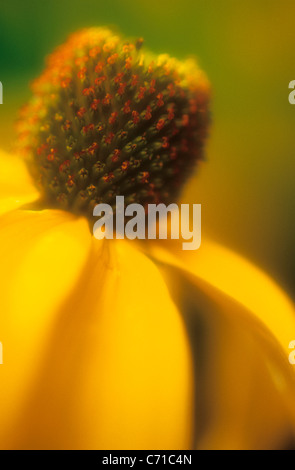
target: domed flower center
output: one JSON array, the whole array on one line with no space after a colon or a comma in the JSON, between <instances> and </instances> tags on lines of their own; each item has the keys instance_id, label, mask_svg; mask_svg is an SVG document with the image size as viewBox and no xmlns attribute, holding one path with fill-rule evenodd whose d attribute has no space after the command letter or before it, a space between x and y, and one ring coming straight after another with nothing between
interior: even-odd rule
<instances>
[{"instance_id":1,"label":"domed flower center","mask_svg":"<svg viewBox=\"0 0 295 470\"><path fill-rule=\"evenodd\" d=\"M142 40L127 42L105 29L96 28L82 31L73 35L48 58L46 70L33 85L34 94L31 101L22 111L19 127L19 142L25 153L29 169L41 193L44 207L59 207L91 218L95 204L107 203L114 207L116 195L124 195L126 204L136 202L145 206L150 203L168 203L175 201L183 184L202 155L208 127L208 82L193 60L182 63L165 55L156 57L149 53L142 53Z\"/></svg>"}]
</instances>

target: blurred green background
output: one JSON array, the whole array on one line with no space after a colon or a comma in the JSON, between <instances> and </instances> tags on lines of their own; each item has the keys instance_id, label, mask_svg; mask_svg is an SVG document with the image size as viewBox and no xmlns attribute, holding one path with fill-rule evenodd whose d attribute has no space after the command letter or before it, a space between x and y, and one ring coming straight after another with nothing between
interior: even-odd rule
<instances>
[{"instance_id":1,"label":"blurred green background","mask_svg":"<svg viewBox=\"0 0 295 470\"><path fill-rule=\"evenodd\" d=\"M295 249L294 245L295 173L294 143L295 107L288 103L288 83L295 78L294 48L295 44L295 0L250 0L244 3L234 0L52 0L47 1L27 0L0 0L0 76L4 89L4 103L0 108L0 146L9 149L14 139L13 124L18 108L30 96L28 82L41 72L44 65L44 57L73 31L86 26L101 25L113 26L125 35L144 37L147 47L158 53L167 52L179 58L193 54L207 73L212 84L212 111L213 123L207 151L207 161L185 190L184 201L202 203L202 232L246 256L271 274L295 299Z\"/></svg>"}]
</instances>

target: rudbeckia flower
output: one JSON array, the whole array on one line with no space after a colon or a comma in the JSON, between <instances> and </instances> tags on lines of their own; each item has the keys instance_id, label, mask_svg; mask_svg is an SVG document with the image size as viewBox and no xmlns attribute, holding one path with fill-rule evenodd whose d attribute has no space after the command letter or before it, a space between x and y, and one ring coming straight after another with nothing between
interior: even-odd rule
<instances>
[{"instance_id":1,"label":"rudbeckia flower","mask_svg":"<svg viewBox=\"0 0 295 470\"><path fill-rule=\"evenodd\" d=\"M116 195L124 195L128 203L171 202L179 196L182 186L202 158L208 127L208 82L194 61L180 62L167 56L156 57L142 50L142 40L126 42L106 29L98 28L76 33L49 57L46 69L33 86L33 99L23 110L19 126L19 150L23 152L25 161L0 153L0 256L1 260L0 339L3 346L3 363L0 367L0 445L2 449L182 449L285 448L293 443L295 421L294 392L294 367L288 362L290 341L295 339L295 318L293 305L281 289L265 274L238 255L206 239L198 251L183 251L179 240L150 240L137 243L125 240L95 240L91 231L93 207L102 201L114 205Z\"/></svg>"}]
</instances>

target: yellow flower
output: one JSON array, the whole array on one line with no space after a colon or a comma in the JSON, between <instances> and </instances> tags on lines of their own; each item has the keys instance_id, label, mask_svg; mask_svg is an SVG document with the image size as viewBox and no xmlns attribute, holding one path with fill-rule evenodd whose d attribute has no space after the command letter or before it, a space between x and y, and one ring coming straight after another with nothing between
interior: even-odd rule
<instances>
[{"instance_id":1,"label":"yellow flower","mask_svg":"<svg viewBox=\"0 0 295 470\"><path fill-rule=\"evenodd\" d=\"M290 340L295 339L295 308L279 287L263 273L242 258L205 239L197 252L182 251L180 241L150 241L139 245L123 240L95 240L88 229L93 205L101 200L111 202L116 194L129 194L131 202L168 201L175 197L195 162L200 159L207 126L207 82L194 64L186 63L184 71L178 62L162 55L156 63L153 56L141 57L141 42L125 43L105 30L98 29L76 34L50 58L47 69L35 86L33 99L25 110L20 132L29 170L39 188L35 190L21 160L0 152L0 257L1 261L0 338L3 348L3 363L0 367L0 447L4 449L111 449L284 448L293 442L295 419L294 399L294 369L288 361ZM133 150L142 135L144 140L139 164ZM134 139L118 144L118 134L127 129ZM98 160L97 155L104 155L103 166L92 170ZM91 76L91 59L96 63L96 75ZM95 141L92 132L102 132ZM97 121L97 110L104 121Z\"/></svg>"}]
</instances>

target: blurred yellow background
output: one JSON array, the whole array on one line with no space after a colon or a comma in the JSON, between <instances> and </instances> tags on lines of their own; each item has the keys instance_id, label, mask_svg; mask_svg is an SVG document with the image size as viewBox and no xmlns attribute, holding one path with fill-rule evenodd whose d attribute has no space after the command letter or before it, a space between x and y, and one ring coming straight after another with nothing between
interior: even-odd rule
<instances>
[{"instance_id":1,"label":"blurred yellow background","mask_svg":"<svg viewBox=\"0 0 295 470\"><path fill-rule=\"evenodd\" d=\"M101 25L113 26L126 36L143 36L147 47L155 52L166 52L179 58L195 55L212 83L212 128L207 150L207 161L188 185L183 196L185 202L202 203L202 231L221 243L243 254L270 273L295 299L295 249L294 245L295 231L294 211L295 207L295 191L294 186L295 168L294 147L295 107L288 103L288 83L295 78L294 46L295 42L295 2L291 0L248 0L247 4L234 0L97 0L52 0L45 2L34 0L0 0L0 77L4 90L4 104L0 106L0 146L9 150L14 140L13 125L18 109L30 96L28 83L40 73L44 65L44 57L56 46L65 40L69 33L86 26Z\"/></svg>"}]
</instances>

